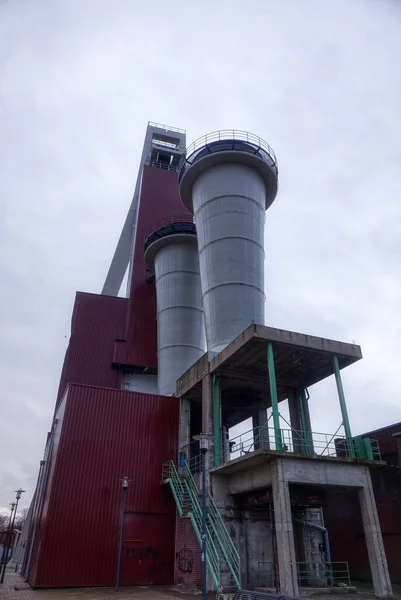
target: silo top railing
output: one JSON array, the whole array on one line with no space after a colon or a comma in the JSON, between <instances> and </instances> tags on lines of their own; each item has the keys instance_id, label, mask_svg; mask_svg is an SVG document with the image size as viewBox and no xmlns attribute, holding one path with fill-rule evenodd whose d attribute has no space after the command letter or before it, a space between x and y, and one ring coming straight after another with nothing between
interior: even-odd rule
<instances>
[{"instance_id":1,"label":"silo top railing","mask_svg":"<svg viewBox=\"0 0 401 600\"><path fill-rule=\"evenodd\" d=\"M144 247L145 251L155 241L168 235L176 233L183 233L195 235L196 234L196 230L192 215L187 213L188 214L173 215L160 220L153 223L145 235L144 240Z\"/></svg>"},{"instance_id":2,"label":"silo top railing","mask_svg":"<svg viewBox=\"0 0 401 600\"><path fill-rule=\"evenodd\" d=\"M232 149L245 151L258 155L269 163L276 176L278 173L278 166L276 156L272 148L260 137L248 132L240 130L220 130L205 135L195 140L192 144L188 146L181 162L181 175L199 158L200 152L211 153L215 151ZM231 149L229 145L220 148L219 142L232 142Z\"/></svg>"}]
</instances>

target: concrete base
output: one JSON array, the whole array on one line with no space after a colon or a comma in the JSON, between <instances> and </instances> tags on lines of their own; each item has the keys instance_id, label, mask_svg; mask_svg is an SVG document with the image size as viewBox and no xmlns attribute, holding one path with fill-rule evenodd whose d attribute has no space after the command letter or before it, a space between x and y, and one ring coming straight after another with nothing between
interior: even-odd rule
<instances>
[{"instance_id":1,"label":"concrete base","mask_svg":"<svg viewBox=\"0 0 401 600\"><path fill-rule=\"evenodd\" d=\"M353 488L359 490L362 517L376 598L392 598L392 590L378 517L371 482L369 468L366 464L350 461L342 462L323 457L315 458L286 455L266 451L263 456L265 461L252 462L250 453L242 462L239 458L235 468L223 466L212 471L212 490L217 506L225 518L226 525L235 531L236 545L240 554L242 571L242 585L244 589L255 589L257 584L258 561L269 563L276 561L281 594L294 597L299 596L296 562L307 560L295 548L290 491L290 485L307 485L331 488ZM259 516L252 510L232 510L240 500L243 494L271 490L266 495L264 512L259 509ZM319 593L348 593L354 589L334 586L330 588L317 588ZM274 513L274 523L266 514L269 503ZM275 537L276 558L272 555ZM310 595L313 588L308 587L306 594ZM255 456L263 457L260 451Z\"/></svg>"}]
</instances>

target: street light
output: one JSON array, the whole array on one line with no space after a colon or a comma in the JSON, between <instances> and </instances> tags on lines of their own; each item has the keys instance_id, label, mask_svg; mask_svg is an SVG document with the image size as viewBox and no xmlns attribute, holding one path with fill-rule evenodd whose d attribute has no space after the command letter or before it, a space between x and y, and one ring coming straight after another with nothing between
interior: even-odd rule
<instances>
[{"instance_id":1,"label":"street light","mask_svg":"<svg viewBox=\"0 0 401 600\"><path fill-rule=\"evenodd\" d=\"M3 569L3 565L5 564L7 557L9 549L9 538L12 521L13 513L16 506L15 502L11 503L10 504L11 509L9 521L6 533L6 537L4 541L2 554L1 561L0 570L2 573ZM0 582L3 583L3 577Z\"/></svg>"},{"instance_id":2,"label":"street light","mask_svg":"<svg viewBox=\"0 0 401 600\"><path fill-rule=\"evenodd\" d=\"M117 591L119 590L120 580L121 562L122 546L123 542L124 520L124 516L126 500L126 494L128 487L129 481L133 481L127 477L123 477L120 481L122 482L122 501L121 516L120 533L118 555L118 563L117 570L116 585L115 590Z\"/></svg>"},{"instance_id":3,"label":"street light","mask_svg":"<svg viewBox=\"0 0 401 600\"><path fill-rule=\"evenodd\" d=\"M3 556L1 568L1 576L0 583L4 583L6 564L11 543L15 519L17 513L18 505L21 495L26 491L21 489L16 490L16 502L11 503L11 511L10 520L5 549L3 549Z\"/></svg>"},{"instance_id":4,"label":"street light","mask_svg":"<svg viewBox=\"0 0 401 600\"><path fill-rule=\"evenodd\" d=\"M18 505L21 495L26 491L21 489L16 490L16 502L11 503L11 511L8 531L7 532L6 543L3 548L1 570L1 576L0 583L4 583L6 564L11 543L15 519L17 513Z\"/></svg>"},{"instance_id":5,"label":"street light","mask_svg":"<svg viewBox=\"0 0 401 600\"><path fill-rule=\"evenodd\" d=\"M207 538L206 523L207 498L206 491L206 454L209 449L209 442L214 437L202 432L199 436L194 436L193 440L198 440L200 448L202 460L201 464L202 476L202 513L201 534L202 548L201 546L202 560L202 600L207 600L207 565L206 558L207 546L206 542Z\"/></svg>"}]
</instances>

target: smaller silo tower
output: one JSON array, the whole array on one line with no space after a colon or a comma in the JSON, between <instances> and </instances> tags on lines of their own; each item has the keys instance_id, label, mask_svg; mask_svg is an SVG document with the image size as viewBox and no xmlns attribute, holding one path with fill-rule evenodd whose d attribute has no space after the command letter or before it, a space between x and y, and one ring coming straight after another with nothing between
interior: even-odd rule
<instances>
[{"instance_id":1,"label":"smaller silo tower","mask_svg":"<svg viewBox=\"0 0 401 600\"><path fill-rule=\"evenodd\" d=\"M189 214L170 217L154 225L150 234L145 241L145 261L148 268L155 276L157 304L158 373L158 390L160 395L170 395L176 392L176 380L205 353L206 347L197 244L196 229Z\"/></svg>"},{"instance_id":2,"label":"smaller silo tower","mask_svg":"<svg viewBox=\"0 0 401 600\"><path fill-rule=\"evenodd\" d=\"M264 325L265 321L264 262L264 233L265 211L271 204L276 196L278 184L278 170L275 154L268 144L255 135L243 131L227 130L209 134L199 139L187 148L180 173L180 193L182 202L193 215L197 230L203 304L206 326L207 346L210 353L219 352L253 322Z\"/></svg>"}]
</instances>

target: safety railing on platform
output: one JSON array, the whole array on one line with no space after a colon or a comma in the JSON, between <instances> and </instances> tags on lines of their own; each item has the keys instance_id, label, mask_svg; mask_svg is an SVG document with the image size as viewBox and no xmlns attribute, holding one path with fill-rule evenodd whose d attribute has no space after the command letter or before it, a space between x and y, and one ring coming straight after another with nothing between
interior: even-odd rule
<instances>
[{"instance_id":1,"label":"safety railing on platform","mask_svg":"<svg viewBox=\"0 0 401 600\"><path fill-rule=\"evenodd\" d=\"M258 586L260 587L275 588L277 583L275 573L275 567L273 561L263 561L258 563L258 569L257 578Z\"/></svg>"},{"instance_id":2,"label":"safety railing on platform","mask_svg":"<svg viewBox=\"0 0 401 600\"><path fill-rule=\"evenodd\" d=\"M156 122L148 121L148 125L151 126L159 128L164 130L167 132L174 132L181 133L185 134L187 132L185 130L180 128L174 127Z\"/></svg>"},{"instance_id":3,"label":"safety railing on platform","mask_svg":"<svg viewBox=\"0 0 401 600\"><path fill-rule=\"evenodd\" d=\"M186 156L188 160L198 150L212 143L220 141L231 140L236 140L249 143L266 152L271 158L276 169L277 169L277 161L275 153L268 143L258 136L243 130L220 130L205 135L197 139L188 146L186 150Z\"/></svg>"},{"instance_id":4,"label":"safety railing on platform","mask_svg":"<svg viewBox=\"0 0 401 600\"><path fill-rule=\"evenodd\" d=\"M300 587L329 587L341 583L347 586L351 586L351 582L349 570L348 562L332 562L317 561L313 562L296 562L298 583ZM276 587L277 583L275 564L271 561L258 562L258 586L267 588Z\"/></svg>"},{"instance_id":5,"label":"safety railing on platform","mask_svg":"<svg viewBox=\"0 0 401 600\"><path fill-rule=\"evenodd\" d=\"M344 458L380 461L381 457L377 440L357 437L349 439L337 433L333 434L285 429L280 429L279 433L272 427L266 426L256 427L228 440L220 446L219 456L222 464L241 457L258 450L275 451L313 456L320 456L328 458ZM200 472L201 466L201 454L188 458L188 463L192 473ZM215 460L213 465L208 465L207 469L218 465ZM218 453L211 453L213 458Z\"/></svg>"},{"instance_id":6,"label":"safety railing on platform","mask_svg":"<svg viewBox=\"0 0 401 600\"><path fill-rule=\"evenodd\" d=\"M351 583L348 562L344 561L345 562L297 562L297 571L298 583L300 587L319 587L319 584L322 582L324 586L341 583L351 587Z\"/></svg>"}]
</instances>

